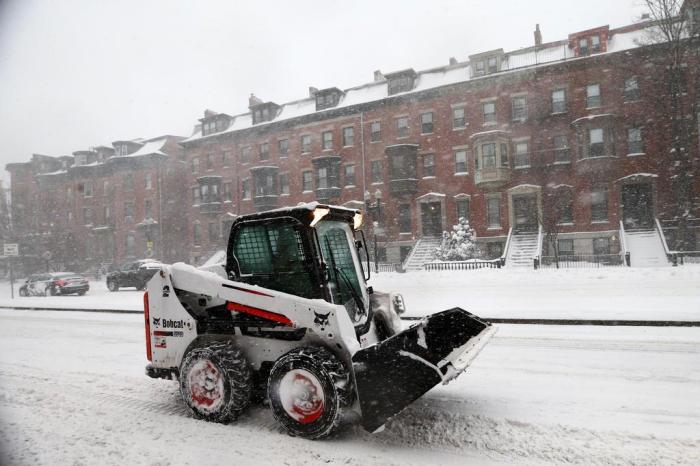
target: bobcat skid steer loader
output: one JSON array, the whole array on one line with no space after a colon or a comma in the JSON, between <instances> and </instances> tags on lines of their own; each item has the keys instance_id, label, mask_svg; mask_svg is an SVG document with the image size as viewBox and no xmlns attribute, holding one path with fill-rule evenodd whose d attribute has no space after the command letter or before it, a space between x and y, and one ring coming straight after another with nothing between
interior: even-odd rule
<instances>
[{"instance_id":1,"label":"bobcat skid steer loader","mask_svg":"<svg viewBox=\"0 0 700 466\"><path fill-rule=\"evenodd\" d=\"M164 265L148 283L144 299L148 376L178 379L182 398L196 417L219 422L233 421L254 399L268 399L274 418L292 435L313 439L330 435L339 425L344 411L353 410L365 429L372 432L381 428L386 421L440 382L445 383L463 372L496 330L490 324L457 307L431 315L403 330L399 315L404 312L403 298L399 294L381 293L368 286L369 264L363 265L359 256L367 254L360 211L314 203L238 217L231 227L226 264L202 270L184 264Z\"/></svg>"}]
</instances>

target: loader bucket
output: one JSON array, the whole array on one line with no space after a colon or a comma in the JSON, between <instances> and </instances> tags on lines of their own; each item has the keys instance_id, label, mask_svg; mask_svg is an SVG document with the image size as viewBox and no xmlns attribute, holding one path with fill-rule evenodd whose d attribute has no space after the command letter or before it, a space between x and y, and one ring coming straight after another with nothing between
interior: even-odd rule
<instances>
[{"instance_id":1,"label":"loader bucket","mask_svg":"<svg viewBox=\"0 0 700 466\"><path fill-rule=\"evenodd\" d=\"M357 393L362 413L361 426L373 433L387 421L440 382L446 383L464 371L495 331L495 327L462 309L452 308L429 316L407 329L377 344L359 351L352 356Z\"/></svg>"}]
</instances>

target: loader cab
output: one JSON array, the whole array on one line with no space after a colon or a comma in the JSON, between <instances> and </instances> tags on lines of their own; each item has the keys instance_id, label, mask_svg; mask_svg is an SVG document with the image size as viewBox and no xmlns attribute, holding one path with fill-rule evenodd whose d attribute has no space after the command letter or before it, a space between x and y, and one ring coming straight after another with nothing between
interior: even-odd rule
<instances>
[{"instance_id":1,"label":"loader cab","mask_svg":"<svg viewBox=\"0 0 700 466\"><path fill-rule=\"evenodd\" d=\"M366 251L363 239L356 243L355 232L359 211L313 203L292 208L280 209L239 217L232 226L228 245L226 271L231 279L311 299L321 299L344 306L355 326L363 326L369 322L370 302L363 269L357 244Z\"/></svg>"}]
</instances>

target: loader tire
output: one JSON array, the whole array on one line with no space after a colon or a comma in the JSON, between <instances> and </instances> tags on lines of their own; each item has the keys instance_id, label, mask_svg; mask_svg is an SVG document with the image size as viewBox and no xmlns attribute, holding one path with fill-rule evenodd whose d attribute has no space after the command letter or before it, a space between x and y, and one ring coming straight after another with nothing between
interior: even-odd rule
<instances>
[{"instance_id":1,"label":"loader tire","mask_svg":"<svg viewBox=\"0 0 700 466\"><path fill-rule=\"evenodd\" d=\"M196 346L187 352L180 366L179 379L181 395L184 401L195 417L209 421L226 423L235 420L238 416L248 405L251 399L252 379L252 372L248 362L241 351L230 340L209 342L204 346Z\"/></svg>"},{"instance_id":2,"label":"loader tire","mask_svg":"<svg viewBox=\"0 0 700 466\"><path fill-rule=\"evenodd\" d=\"M290 435L311 439L318 439L331 435L341 424L342 408L351 405L353 392L351 386L350 376L344 364L334 355L323 347L304 347L292 350L279 358L271 369L268 381L268 396L273 415Z\"/></svg>"}]
</instances>

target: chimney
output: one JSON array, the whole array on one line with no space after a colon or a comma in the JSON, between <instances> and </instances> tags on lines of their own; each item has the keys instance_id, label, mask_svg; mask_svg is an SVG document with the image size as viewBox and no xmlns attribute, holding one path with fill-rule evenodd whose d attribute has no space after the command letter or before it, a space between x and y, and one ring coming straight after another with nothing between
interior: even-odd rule
<instances>
[{"instance_id":1,"label":"chimney","mask_svg":"<svg viewBox=\"0 0 700 466\"><path fill-rule=\"evenodd\" d=\"M449 64L450 66L455 65L458 63L456 58L454 57L450 57L449 60Z\"/></svg>"},{"instance_id":2,"label":"chimney","mask_svg":"<svg viewBox=\"0 0 700 466\"><path fill-rule=\"evenodd\" d=\"M310 85L308 89L309 97L311 98L315 97L319 90L315 87L311 86Z\"/></svg>"},{"instance_id":3,"label":"chimney","mask_svg":"<svg viewBox=\"0 0 700 466\"><path fill-rule=\"evenodd\" d=\"M205 109L204 113L204 117L207 118L212 117L218 114L216 113L218 112L213 111L209 109Z\"/></svg>"},{"instance_id":4,"label":"chimney","mask_svg":"<svg viewBox=\"0 0 700 466\"><path fill-rule=\"evenodd\" d=\"M250 108L263 103L263 101L255 96L253 93L251 93L249 99L249 108Z\"/></svg>"},{"instance_id":5,"label":"chimney","mask_svg":"<svg viewBox=\"0 0 700 466\"><path fill-rule=\"evenodd\" d=\"M374 73L374 82L379 82L384 80L384 77L380 70L375 70Z\"/></svg>"},{"instance_id":6,"label":"chimney","mask_svg":"<svg viewBox=\"0 0 700 466\"><path fill-rule=\"evenodd\" d=\"M649 13L643 13L641 16L641 20L644 21L646 21L650 19L650 17Z\"/></svg>"},{"instance_id":7,"label":"chimney","mask_svg":"<svg viewBox=\"0 0 700 466\"><path fill-rule=\"evenodd\" d=\"M536 24L536 28L534 32L535 47L536 46L541 46L542 44L542 35L540 29L539 24Z\"/></svg>"}]
</instances>

